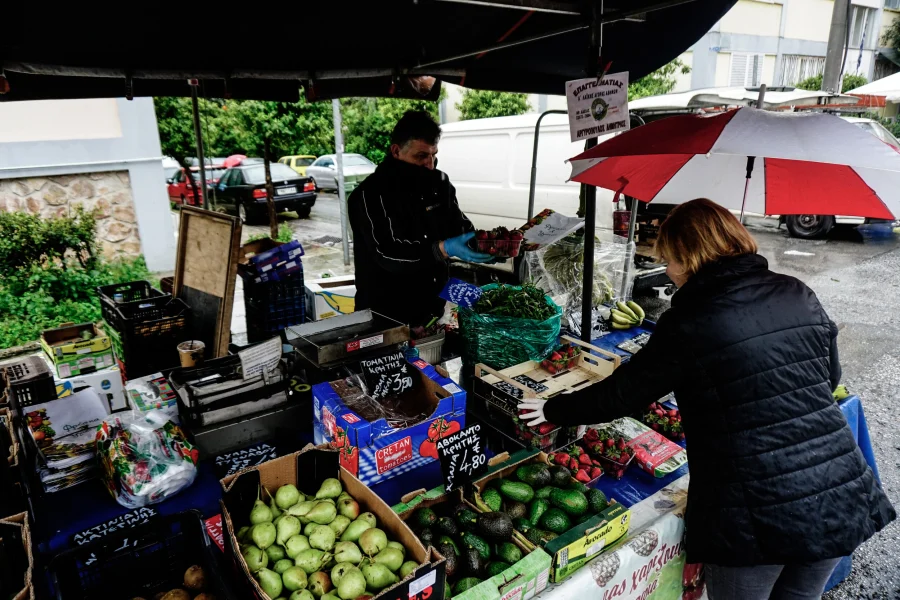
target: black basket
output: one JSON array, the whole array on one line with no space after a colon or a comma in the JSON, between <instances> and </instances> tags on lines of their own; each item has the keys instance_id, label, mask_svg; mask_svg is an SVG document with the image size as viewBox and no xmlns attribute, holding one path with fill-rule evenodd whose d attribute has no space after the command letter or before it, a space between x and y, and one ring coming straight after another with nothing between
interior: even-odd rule
<instances>
[{"instance_id":1,"label":"black basket","mask_svg":"<svg viewBox=\"0 0 900 600\"><path fill-rule=\"evenodd\" d=\"M57 399L57 394L53 374L43 359L37 356L29 356L19 362L6 365L3 369L3 377L10 396L10 402L17 411L22 407L26 407L51 401Z\"/></svg>"},{"instance_id":2,"label":"black basket","mask_svg":"<svg viewBox=\"0 0 900 600\"><path fill-rule=\"evenodd\" d=\"M145 310L140 307L119 305L116 309L121 327L115 327L112 323L106 322L111 329L108 333L118 358L125 367L127 378L132 379L180 365L177 347L178 343L190 339L189 322L189 308L182 300L175 298L166 298L167 302L156 314L158 318L150 320L142 320Z\"/></svg>"},{"instance_id":3,"label":"black basket","mask_svg":"<svg viewBox=\"0 0 900 600\"><path fill-rule=\"evenodd\" d=\"M253 343L264 341L277 335L286 327L302 324L305 318L306 301L303 272L300 271L281 281L255 283L248 275L243 277L243 293L248 342Z\"/></svg>"},{"instance_id":4,"label":"black basket","mask_svg":"<svg viewBox=\"0 0 900 600\"><path fill-rule=\"evenodd\" d=\"M97 291L101 305L102 317L117 330L120 328L119 315L116 309L123 306L134 306L141 307L140 312L144 313L141 318L156 319L159 308L167 303L172 296L152 287L148 281L138 281L102 286L98 286ZM118 302L114 299L116 295L122 295L122 300Z\"/></svg>"},{"instance_id":5,"label":"black basket","mask_svg":"<svg viewBox=\"0 0 900 600\"><path fill-rule=\"evenodd\" d=\"M183 587L183 578L186 570L195 564L202 567L206 576L206 591L220 600L229 600L235 596L229 592L234 587L220 558L219 550L209 537L199 512L192 510L166 516L154 517L146 524L112 533L101 540L60 553L51 562L48 569L49 578L58 600L83 600L98 598L151 598L157 593Z\"/></svg>"}]
</instances>

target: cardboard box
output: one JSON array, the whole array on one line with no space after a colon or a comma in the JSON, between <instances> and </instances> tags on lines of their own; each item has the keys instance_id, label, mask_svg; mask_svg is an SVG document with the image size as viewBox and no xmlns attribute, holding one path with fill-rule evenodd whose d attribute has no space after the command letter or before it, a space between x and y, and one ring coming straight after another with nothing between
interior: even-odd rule
<instances>
[{"instance_id":1,"label":"cardboard box","mask_svg":"<svg viewBox=\"0 0 900 600\"><path fill-rule=\"evenodd\" d=\"M17 467L19 463L19 446L18 439L13 424L13 418L12 413L8 407L0 407L0 426L3 427L10 442L9 448L3 448L3 452L0 454L0 458L8 451L8 463L10 467Z\"/></svg>"},{"instance_id":2,"label":"cardboard box","mask_svg":"<svg viewBox=\"0 0 900 600\"><path fill-rule=\"evenodd\" d=\"M446 372L421 360L411 362L414 387L404 398L430 410L428 418L408 428L393 429L384 418L370 422L349 408L332 385L344 382L321 383L313 386L314 439L317 444L327 443L340 451L341 465L367 485L372 485L437 460L436 440L465 428L466 392L448 378Z\"/></svg>"},{"instance_id":3,"label":"cardboard box","mask_svg":"<svg viewBox=\"0 0 900 600\"><path fill-rule=\"evenodd\" d=\"M339 315L344 315L354 312L356 288L354 275L311 280L305 282L308 311L309 316L311 320L319 320Z\"/></svg>"},{"instance_id":4,"label":"cardboard box","mask_svg":"<svg viewBox=\"0 0 900 600\"><path fill-rule=\"evenodd\" d=\"M23 548L23 554L16 557L16 561L20 559L25 569L23 588L12 596L10 600L35 600L35 594L33 582L34 561L32 551L32 544L27 511L12 516L0 519L0 538L9 541L16 535L22 540ZM11 557L7 557L7 561L11 561Z\"/></svg>"},{"instance_id":5,"label":"cardboard box","mask_svg":"<svg viewBox=\"0 0 900 600\"><path fill-rule=\"evenodd\" d=\"M111 341L104 331L92 323L77 324L44 331L41 335L40 344L49 358L58 376L63 379L85 374L109 367L114 364L114 359ZM94 336L90 339L84 340L80 335L85 331L90 331Z\"/></svg>"},{"instance_id":6,"label":"cardboard box","mask_svg":"<svg viewBox=\"0 0 900 600\"><path fill-rule=\"evenodd\" d=\"M552 558L552 566L550 572L550 580L555 583L560 582L585 564L589 560L624 538L628 531L631 513L629 509L611 499L611 504L606 510L575 526L545 545L544 549ZM481 492L490 480L511 476L518 466L528 463L539 462L550 464L547 453L524 450L514 454L509 460L490 470L486 476L476 481L475 486Z\"/></svg>"},{"instance_id":7,"label":"cardboard box","mask_svg":"<svg viewBox=\"0 0 900 600\"><path fill-rule=\"evenodd\" d=\"M425 548L408 527L375 493L339 465L338 450L308 446L302 451L272 460L220 480L225 494L221 502L225 553L235 566L242 589L236 596L244 598L251 597L262 600L267 597L249 572L239 549L236 532L241 526L249 525L249 514L262 486L263 490L274 490L288 483L297 485L301 491L314 493L326 478L337 477L345 489L359 504L362 511L372 512L378 520L378 526L392 539L401 542L407 550L407 560L415 560L420 566L403 580L374 596L373 600L444 600L445 570L444 558L431 548ZM265 502L269 501L267 492L263 491Z\"/></svg>"},{"instance_id":8,"label":"cardboard box","mask_svg":"<svg viewBox=\"0 0 900 600\"><path fill-rule=\"evenodd\" d=\"M125 410L128 406L127 398L121 373L117 365L109 368L83 375L79 375L57 382L58 397L63 397L86 387L91 387L108 403L111 412ZM63 386L63 390L60 394L60 386Z\"/></svg>"}]
</instances>

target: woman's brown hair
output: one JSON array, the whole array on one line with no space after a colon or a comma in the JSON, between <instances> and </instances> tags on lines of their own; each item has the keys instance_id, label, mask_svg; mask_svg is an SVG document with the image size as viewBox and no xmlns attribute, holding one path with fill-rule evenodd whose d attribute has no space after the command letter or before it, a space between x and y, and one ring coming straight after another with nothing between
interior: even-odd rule
<instances>
[{"instance_id":1,"label":"woman's brown hair","mask_svg":"<svg viewBox=\"0 0 900 600\"><path fill-rule=\"evenodd\" d=\"M699 198L680 205L673 209L660 227L659 234L655 244L655 254L664 261L675 261L683 265L686 275L691 276L706 264L725 257L758 252L758 247L752 236L734 215L728 210L706 198Z\"/></svg>"}]
</instances>

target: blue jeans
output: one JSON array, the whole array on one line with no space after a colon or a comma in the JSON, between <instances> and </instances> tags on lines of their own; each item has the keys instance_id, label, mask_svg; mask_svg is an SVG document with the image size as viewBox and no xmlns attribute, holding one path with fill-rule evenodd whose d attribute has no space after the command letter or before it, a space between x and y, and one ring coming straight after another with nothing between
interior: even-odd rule
<instances>
[{"instance_id":1,"label":"blue jeans","mask_svg":"<svg viewBox=\"0 0 900 600\"><path fill-rule=\"evenodd\" d=\"M746 567L725 567L713 565L706 565L705 572L709 600L820 600L826 584L833 570L841 559L837 558L810 563L791 565L769 565Z\"/></svg>"}]
</instances>

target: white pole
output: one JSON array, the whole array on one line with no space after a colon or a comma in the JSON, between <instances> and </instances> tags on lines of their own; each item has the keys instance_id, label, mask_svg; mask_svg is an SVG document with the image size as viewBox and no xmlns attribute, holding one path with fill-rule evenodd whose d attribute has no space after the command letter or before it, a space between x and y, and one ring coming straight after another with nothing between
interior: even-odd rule
<instances>
[{"instance_id":1,"label":"white pole","mask_svg":"<svg viewBox=\"0 0 900 600\"><path fill-rule=\"evenodd\" d=\"M342 156L343 152L342 118L341 113L340 103L338 99L333 99L332 103L336 157L338 190L340 206L343 256L345 265L350 265L349 239L350 235L349 230L348 212L345 193L345 188Z\"/></svg>"}]
</instances>

